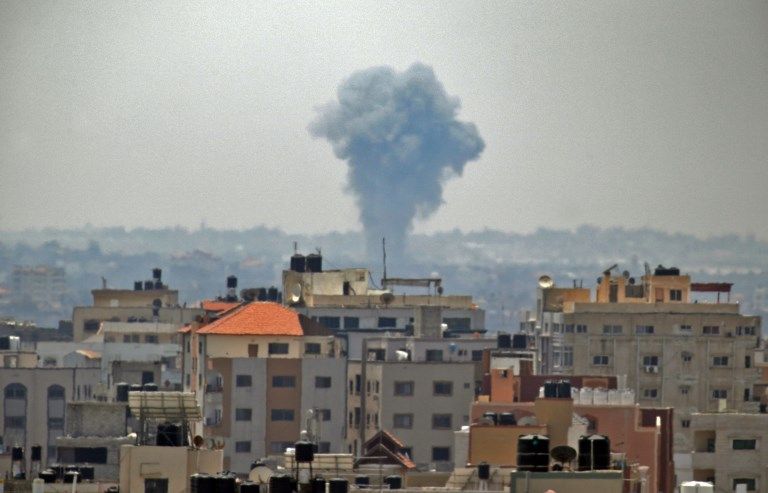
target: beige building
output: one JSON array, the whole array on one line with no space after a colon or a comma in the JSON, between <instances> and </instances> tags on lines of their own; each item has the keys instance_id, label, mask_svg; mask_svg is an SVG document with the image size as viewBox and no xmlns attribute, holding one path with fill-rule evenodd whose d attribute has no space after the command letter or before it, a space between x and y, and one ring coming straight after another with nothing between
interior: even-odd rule
<instances>
[{"instance_id":1,"label":"beige building","mask_svg":"<svg viewBox=\"0 0 768 493\"><path fill-rule=\"evenodd\" d=\"M226 312L217 320L201 327L196 323L184 330L184 364L183 369L185 390L196 392L204 414L204 436L225 443L225 468L240 473L248 472L252 460L267 456L280 456L299 439L302 430L306 430L321 452L340 452L343 448L345 411L346 351L342 341L320 325L276 303L252 302Z\"/></svg>"},{"instance_id":2,"label":"beige building","mask_svg":"<svg viewBox=\"0 0 768 493\"><path fill-rule=\"evenodd\" d=\"M119 489L126 492L137 493L164 491L168 493L183 493L189 491L190 481L190 476L197 473L216 474L223 470L223 450L198 449L185 447L145 446L123 445L120 449L120 456Z\"/></svg>"},{"instance_id":3,"label":"beige building","mask_svg":"<svg viewBox=\"0 0 768 493\"><path fill-rule=\"evenodd\" d=\"M659 268L636 281L627 273L614 275L612 269L605 271L597 286L595 300L587 300L588 290L580 288L558 289L546 278L539 284L536 319L523 324L523 328L533 339L540 353L541 372L566 375L618 375L635 394L641 405L651 407L674 407L676 415L675 449L682 452L691 448L692 442L688 427L692 412L716 410L723 400L730 410L758 411L753 388L761 376L754 362L754 350L760 346L761 317L740 314L738 304L728 302L731 285L723 283L692 283L688 275L681 275L677 269ZM709 295L709 300L693 300L694 293Z\"/></svg>"},{"instance_id":4,"label":"beige building","mask_svg":"<svg viewBox=\"0 0 768 493\"><path fill-rule=\"evenodd\" d=\"M726 413L695 413L690 416L690 429L693 435L693 446L685 453L675 454L675 462L678 481L704 481L714 483L716 491L734 491L738 483L747 484L747 491L765 491L768 487L768 473L765 468L768 463L768 414Z\"/></svg>"}]
</instances>

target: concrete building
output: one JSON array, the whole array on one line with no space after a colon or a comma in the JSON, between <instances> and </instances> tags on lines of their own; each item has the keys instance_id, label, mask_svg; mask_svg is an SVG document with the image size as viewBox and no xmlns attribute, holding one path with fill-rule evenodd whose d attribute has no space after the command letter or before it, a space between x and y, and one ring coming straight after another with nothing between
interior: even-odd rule
<instances>
[{"instance_id":1,"label":"concrete building","mask_svg":"<svg viewBox=\"0 0 768 493\"><path fill-rule=\"evenodd\" d=\"M203 433L207 437L225 443L225 468L240 473L247 472L253 459L270 455L280 456L299 439L301 430L307 430L321 452L339 452L343 450L345 414L346 349L342 340L320 325L276 303L252 302L228 311L217 320L202 326L196 323L183 330L184 361L183 366L185 391L196 392L205 417Z\"/></svg>"},{"instance_id":2,"label":"concrete building","mask_svg":"<svg viewBox=\"0 0 768 493\"><path fill-rule=\"evenodd\" d=\"M2 435L2 449L9 449L14 446L20 446L29 451L33 445L42 445L43 463L56 462L56 438L65 434L66 402L90 400L94 398L100 382L100 370L96 368L2 368L0 372L0 386L3 392L3 400L0 406L0 419L3 424Z\"/></svg>"},{"instance_id":3,"label":"concrete building","mask_svg":"<svg viewBox=\"0 0 768 493\"><path fill-rule=\"evenodd\" d=\"M54 308L59 308L67 290L65 270L63 268L46 265L36 266L14 266L11 276L11 284L10 297L12 301L27 302Z\"/></svg>"},{"instance_id":4,"label":"concrete building","mask_svg":"<svg viewBox=\"0 0 768 493\"><path fill-rule=\"evenodd\" d=\"M768 463L768 414L726 413L693 413L690 417L690 430L693 435L693 447L687 452L675 454L675 464L678 481L704 481L713 483L716 491L734 491L738 484L746 484L746 491L765 491L768 486L768 473L765 468Z\"/></svg>"},{"instance_id":5,"label":"concrete building","mask_svg":"<svg viewBox=\"0 0 768 493\"><path fill-rule=\"evenodd\" d=\"M726 283L695 283L674 268L666 269L661 266L651 273L650 269L637 281L626 272L615 274L615 266L604 272L596 288L594 301L589 299L589 290L581 288L559 288L546 276L542 278L537 294L537 313L522 325L522 331L528 335L540 354L540 372L565 375L622 375L643 406L667 406L676 408L676 450L687 451L693 444L687 428L692 412L716 410L724 398L730 410L758 411L753 389L761 374L754 364L754 350L760 347L761 317L740 314L738 304L729 303L731 285ZM693 299L697 292L703 299Z\"/></svg>"},{"instance_id":6,"label":"concrete building","mask_svg":"<svg viewBox=\"0 0 768 493\"><path fill-rule=\"evenodd\" d=\"M145 446L123 445L120 450L119 490L133 493L158 492L172 493L189 491L190 476L197 473L201 473L213 475L224 470L223 462L223 450L202 449L183 447Z\"/></svg>"}]
</instances>

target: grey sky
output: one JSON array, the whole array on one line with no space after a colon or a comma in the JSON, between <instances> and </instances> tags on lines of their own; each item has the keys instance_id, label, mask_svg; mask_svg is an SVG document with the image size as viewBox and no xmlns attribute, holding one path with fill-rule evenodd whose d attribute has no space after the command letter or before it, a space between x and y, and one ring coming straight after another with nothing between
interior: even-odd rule
<instances>
[{"instance_id":1,"label":"grey sky","mask_svg":"<svg viewBox=\"0 0 768 493\"><path fill-rule=\"evenodd\" d=\"M403 70L417 61L431 66L448 93L462 99L458 119L475 123L487 145L482 155L445 186L444 204L432 218L417 223L416 231L495 228L526 233L538 227L571 228L579 224L642 226L707 235L726 232L753 233L768 239L768 162L768 2L563 2L524 4L508 2L414 2L382 5L378 2L221 2L159 2L153 3L4 1L0 3L0 229L91 224L159 227L171 225L235 228L264 224L295 232L360 229L354 198L345 191L347 165L334 157L330 144L306 131L316 107L335 97L337 85L352 72L381 64Z\"/></svg>"}]
</instances>

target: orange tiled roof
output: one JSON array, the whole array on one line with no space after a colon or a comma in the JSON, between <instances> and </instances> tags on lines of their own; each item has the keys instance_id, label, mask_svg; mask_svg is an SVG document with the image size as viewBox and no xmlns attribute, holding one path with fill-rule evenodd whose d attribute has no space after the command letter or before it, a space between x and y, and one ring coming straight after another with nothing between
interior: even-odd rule
<instances>
[{"instance_id":1,"label":"orange tiled roof","mask_svg":"<svg viewBox=\"0 0 768 493\"><path fill-rule=\"evenodd\" d=\"M265 335L300 336L304 334L298 314L279 304L271 302L252 302L233 309L226 313L219 319L203 327L196 332L200 334L241 335Z\"/></svg>"},{"instance_id":2,"label":"orange tiled roof","mask_svg":"<svg viewBox=\"0 0 768 493\"><path fill-rule=\"evenodd\" d=\"M203 300L201 304L204 311L218 312L225 312L234 308L240 306L241 303L237 302L230 302L215 300Z\"/></svg>"},{"instance_id":3,"label":"orange tiled roof","mask_svg":"<svg viewBox=\"0 0 768 493\"><path fill-rule=\"evenodd\" d=\"M191 326L192 325L188 324L178 329L177 333L189 333L191 330Z\"/></svg>"},{"instance_id":4,"label":"orange tiled roof","mask_svg":"<svg viewBox=\"0 0 768 493\"><path fill-rule=\"evenodd\" d=\"M80 349L75 351L77 352L75 353L82 355L88 359L100 359L102 354L96 351L84 349Z\"/></svg>"}]
</instances>

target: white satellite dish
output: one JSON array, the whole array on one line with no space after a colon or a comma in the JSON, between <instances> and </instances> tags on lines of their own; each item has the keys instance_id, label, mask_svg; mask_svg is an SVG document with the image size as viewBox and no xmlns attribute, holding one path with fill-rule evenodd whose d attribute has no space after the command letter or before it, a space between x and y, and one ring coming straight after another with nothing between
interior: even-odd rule
<instances>
[{"instance_id":1,"label":"white satellite dish","mask_svg":"<svg viewBox=\"0 0 768 493\"><path fill-rule=\"evenodd\" d=\"M292 303L297 303L301 300L302 292L302 287L300 283L296 283L291 287L290 292L290 298Z\"/></svg>"},{"instance_id":2,"label":"white satellite dish","mask_svg":"<svg viewBox=\"0 0 768 493\"><path fill-rule=\"evenodd\" d=\"M550 288L554 286L554 281L550 276L546 275L541 275L538 280L538 284L540 288L545 289Z\"/></svg>"},{"instance_id":3,"label":"white satellite dish","mask_svg":"<svg viewBox=\"0 0 768 493\"><path fill-rule=\"evenodd\" d=\"M273 471L268 467L264 465L258 465L250 471L248 477L249 481L250 481L262 484L268 484L272 475L273 475Z\"/></svg>"}]
</instances>

